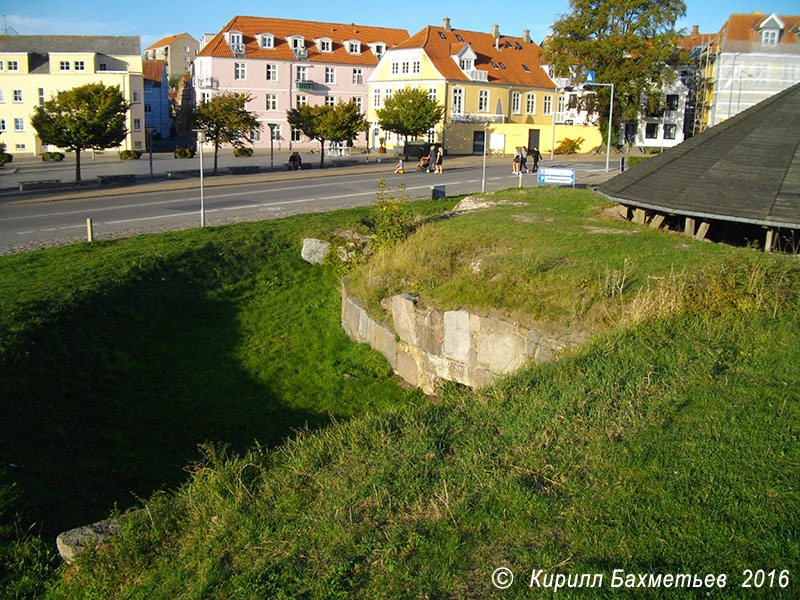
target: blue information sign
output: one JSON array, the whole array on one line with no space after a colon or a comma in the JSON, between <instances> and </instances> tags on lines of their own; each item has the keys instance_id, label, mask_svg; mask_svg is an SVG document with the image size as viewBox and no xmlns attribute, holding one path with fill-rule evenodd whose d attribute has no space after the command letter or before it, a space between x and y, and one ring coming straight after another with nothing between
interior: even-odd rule
<instances>
[{"instance_id":1,"label":"blue information sign","mask_svg":"<svg viewBox=\"0 0 800 600\"><path fill-rule=\"evenodd\" d=\"M595 72L593 71L587 71L586 74L586 82L589 83L594 83L595 81Z\"/></svg>"}]
</instances>

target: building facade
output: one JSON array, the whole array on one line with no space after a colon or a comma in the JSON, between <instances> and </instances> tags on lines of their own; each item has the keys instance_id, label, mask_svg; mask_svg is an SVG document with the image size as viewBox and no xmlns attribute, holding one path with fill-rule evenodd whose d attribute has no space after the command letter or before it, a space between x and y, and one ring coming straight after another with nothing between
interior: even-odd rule
<instances>
[{"instance_id":1,"label":"building facade","mask_svg":"<svg viewBox=\"0 0 800 600\"><path fill-rule=\"evenodd\" d=\"M151 60L161 60L165 62L168 78L172 80L191 72L192 63L199 50L199 42L192 36L186 32L164 38L147 47L144 52L144 58Z\"/></svg>"},{"instance_id":2,"label":"building facade","mask_svg":"<svg viewBox=\"0 0 800 600\"><path fill-rule=\"evenodd\" d=\"M165 138L170 136L171 122L169 88L165 62L161 60L152 60L144 59L143 65L144 104L145 126L153 128L153 132L156 137Z\"/></svg>"},{"instance_id":3,"label":"building facade","mask_svg":"<svg viewBox=\"0 0 800 600\"><path fill-rule=\"evenodd\" d=\"M8 153L33 155L56 148L43 146L30 121L35 109L61 92L90 83L101 83L107 86L117 86L131 105L127 119L128 134L119 149L145 150L145 120L143 98L143 69L138 36L0 36L0 131Z\"/></svg>"},{"instance_id":4,"label":"building facade","mask_svg":"<svg viewBox=\"0 0 800 600\"><path fill-rule=\"evenodd\" d=\"M220 93L247 93L253 98L247 105L261 123L261 129L252 133L255 147L270 147L270 131L274 148L314 148L320 145L289 126L285 111L304 104L315 105L356 102L365 114L367 107L367 81L386 50L409 38L405 30L341 24L236 16L202 48L194 62L193 85L198 103L206 102Z\"/></svg>"}]
</instances>

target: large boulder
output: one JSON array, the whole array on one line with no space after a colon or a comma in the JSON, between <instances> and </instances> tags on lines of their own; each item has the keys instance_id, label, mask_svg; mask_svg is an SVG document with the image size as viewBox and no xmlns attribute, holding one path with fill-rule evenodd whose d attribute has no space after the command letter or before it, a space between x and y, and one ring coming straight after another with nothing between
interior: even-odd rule
<instances>
[{"instance_id":1,"label":"large boulder","mask_svg":"<svg viewBox=\"0 0 800 600\"><path fill-rule=\"evenodd\" d=\"M305 261L314 264L321 264L329 252L331 247L330 243L323 240L312 238L305 238L303 241L303 246L301 256Z\"/></svg>"}]
</instances>

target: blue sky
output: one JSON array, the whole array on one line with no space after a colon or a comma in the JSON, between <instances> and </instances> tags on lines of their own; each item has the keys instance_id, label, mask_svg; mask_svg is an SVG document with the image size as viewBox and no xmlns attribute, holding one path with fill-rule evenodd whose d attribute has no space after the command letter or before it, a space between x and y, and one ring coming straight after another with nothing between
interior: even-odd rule
<instances>
[{"instance_id":1,"label":"blue sky","mask_svg":"<svg viewBox=\"0 0 800 600\"><path fill-rule=\"evenodd\" d=\"M376 2L372 0L315 0L308 2L272 2L241 0L234 3L200 0L161 1L147 0L114 3L106 1L86 0L75 2L47 0L0 0L0 15L5 15L6 24L22 34L140 35L143 48L163 37L185 31L198 38L204 33L217 33L234 14L346 23L404 28L412 34L427 25L440 25L444 16L450 17L453 28L489 32L492 24L499 24L501 33L520 36L522 29L530 29L534 41L540 42L559 15L569 11L569 0L558 0L526 2L495 2L483 0L441 0L393 2ZM696 23L703 33L717 32L730 13L747 13L759 10L765 13L800 14L799 0L772 0L768 3L746 0L687 0L687 15L677 25L688 30Z\"/></svg>"}]
</instances>

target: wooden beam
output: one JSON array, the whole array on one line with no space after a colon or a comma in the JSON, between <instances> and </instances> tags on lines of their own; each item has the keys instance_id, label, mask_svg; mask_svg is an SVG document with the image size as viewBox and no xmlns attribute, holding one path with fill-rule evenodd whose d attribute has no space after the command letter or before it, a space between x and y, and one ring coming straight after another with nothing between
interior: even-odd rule
<instances>
[{"instance_id":1,"label":"wooden beam","mask_svg":"<svg viewBox=\"0 0 800 600\"><path fill-rule=\"evenodd\" d=\"M695 229L695 218L685 217L684 235L688 237L694 237Z\"/></svg>"},{"instance_id":2,"label":"wooden beam","mask_svg":"<svg viewBox=\"0 0 800 600\"><path fill-rule=\"evenodd\" d=\"M695 239L700 241L704 240L710 227L710 223L707 221L702 221L695 235Z\"/></svg>"},{"instance_id":3,"label":"wooden beam","mask_svg":"<svg viewBox=\"0 0 800 600\"><path fill-rule=\"evenodd\" d=\"M773 228L768 228L767 230L765 246L765 252L769 253L773 250L775 242L775 238L776 230Z\"/></svg>"},{"instance_id":4,"label":"wooden beam","mask_svg":"<svg viewBox=\"0 0 800 600\"><path fill-rule=\"evenodd\" d=\"M646 214L646 210L637 208L633 212L633 222L641 225L645 225Z\"/></svg>"},{"instance_id":5,"label":"wooden beam","mask_svg":"<svg viewBox=\"0 0 800 600\"><path fill-rule=\"evenodd\" d=\"M654 215L649 224L649 227L656 229L660 228L664 222L665 216L661 214Z\"/></svg>"}]
</instances>

